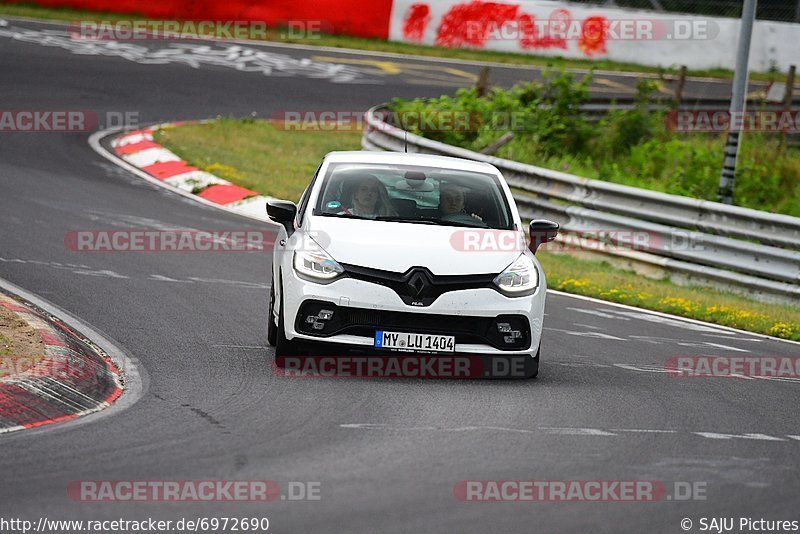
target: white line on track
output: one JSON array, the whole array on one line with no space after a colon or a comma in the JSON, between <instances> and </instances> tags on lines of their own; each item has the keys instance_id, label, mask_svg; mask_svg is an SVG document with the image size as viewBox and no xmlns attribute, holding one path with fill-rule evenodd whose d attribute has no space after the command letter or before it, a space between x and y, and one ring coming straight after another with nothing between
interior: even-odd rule
<instances>
[{"instance_id":1,"label":"white line on track","mask_svg":"<svg viewBox=\"0 0 800 534\"><path fill-rule=\"evenodd\" d=\"M529 429L497 426L488 426L482 425L451 427L435 426L407 426L376 423L343 423L338 426L344 429L401 432L435 432L450 433L472 431L508 432L520 434L539 435L551 435L581 437L593 437L608 438L619 437L625 434L684 435L716 440L734 441L739 440L753 440L773 442L781 442L800 441L800 436L789 434L781 436L776 436L763 433L725 433L705 431L684 431L672 429L640 429L636 428L616 429L608 429L585 427L538 427Z\"/></svg>"}]
</instances>

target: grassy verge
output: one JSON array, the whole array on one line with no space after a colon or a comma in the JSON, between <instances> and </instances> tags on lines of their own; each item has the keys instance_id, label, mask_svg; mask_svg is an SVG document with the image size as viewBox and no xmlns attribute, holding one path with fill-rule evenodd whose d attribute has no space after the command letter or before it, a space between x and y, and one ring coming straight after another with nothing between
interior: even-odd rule
<instances>
[{"instance_id":1,"label":"grassy verge","mask_svg":"<svg viewBox=\"0 0 800 534\"><path fill-rule=\"evenodd\" d=\"M599 59L591 60L538 56L526 54L488 51L462 48L445 48L340 35L315 34L303 37L288 36L279 29L272 29L267 33L266 40L315 46L323 46L415 55L441 58L516 64L563 69L594 69L624 72L644 72L664 75L677 74L677 68L663 68ZM84 19L95 20L125 20L146 18L137 14L121 14L94 12L64 8L52 8L29 4L0 4L0 15L15 16L68 21ZM725 69L689 70L689 76L697 76L723 78L732 78L732 71ZM751 72L750 80L766 81L783 80L782 75L774 72Z\"/></svg>"},{"instance_id":2,"label":"grassy verge","mask_svg":"<svg viewBox=\"0 0 800 534\"><path fill-rule=\"evenodd\" d=\"M327 151L359 148L360 132L282 131L265 121L221 119L206 125L191 124L165 130L156 134L157 140L192 164L239 184L267 195L297 200L313 174L320 159ZM542 251L538 255L547 273L549 287L572 293L580 294L788 339L800 340L800 308L760 303L740 296L703 287L679 286L666 280L651 280L613 267L602 261L591 261Z\"/></svg>"},{"instance_id":3,"label":"grassy verge","mask_svg":"<svg viewBox=\"0 0 800 534\"><path fill-rule=\"evenodd\" d=\"M800 307L781 306L759 302L734 294L703 287L675 285L667 280L648 279L613 267L606 262L581 259L564 254L557 254L538 252L537 256L544 267L550 288L686 317L787 339L800 340Z\"/></svg>"},{"instance_id":4,"label":"grassy verge","mask_svg":"<svg viewBox=\"0 0 800 534\"><path fill-rule=\"evenodd\" d=\"M192 165L249 189L271 196L297 201L312 177L321 159L326 153L336 150L360 150L361 131L280 130L268 122L245 119L221 118L216 121L205 124L190 124L160 131L156 135L156 141L166 146Z\"/></svg>"},{"instance_id":5,"label":"grassy verge","mask_svg":"<svg viewBox=\"0 0 800 534\"><path fill-rule=\"evenodd\" d=\"M44 345L36 330L23 321L19 316L0 304L0 379L31 369L44 358Z\"/></svg>"}]
</instances>

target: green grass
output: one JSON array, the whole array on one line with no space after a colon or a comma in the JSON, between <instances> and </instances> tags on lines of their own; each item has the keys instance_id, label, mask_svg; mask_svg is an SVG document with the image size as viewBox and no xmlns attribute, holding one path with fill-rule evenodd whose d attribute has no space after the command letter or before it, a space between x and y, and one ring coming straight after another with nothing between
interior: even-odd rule
<instances>
[{"instance_id":1,"label":"green grass","mask_svg":"<svg viewBox=\"0 0 800 534\"><path fill-rule=\"evenodd\" d=\"M667 280L655 280L618 269L603 261L591 261L564 254L555 254L542 251L536 254L545 269L549 288L592 297L709 322L782 338L800 341L800 308L759 302L731 293L698 286L679 286Z\"/></svg>"},{"instance_id":2,"label":"green grass","mask_svg":"<svg viewBox=\"0 0 800 534\"><path fill-rule=\"evenodd\" d=\"M274 28L267 33L267 40L315 46L323 46L415 55L432 57L536 66L560 69L576 69L585 70L594 69L623 72L641 72L665 75L677 74L678 68L664 68L600 59L577 59L461 48L446 48L341 35L316 34L298 38L286 36L280 29ZM146 18L138 14L120 14L61 8L52 8L28 4L0 4L0 15L69 21L84 19L97 20L125 20ZM732 78L731 70L718 68L687 71L690 76L697 76L723 78ZM774 72L754 72L749 75L752 80L766 81L783 80L782 74Z\"/></svg>"},{"instance_id":3,"label":"green grass","mask_svg":"<svg viewBox=\"0 0 800 534\"><path fill-rule=\"evenodd\" d=\"M296 201L309 182L322 156L329 151L358 149L361 133L349 131L282 131L265 121L224 118L208 124L189 124L157 132L156 140L194 165L241 185L268 195ZM607 263L548 253L544 250L538 254L546 272L550 288L673 314L788 339L800 340L800 308L761 303L741 296L704 287L680 286L665 280L653 280L613 267Z\"/></svg>"},{"instance_id":4,"label":"green grass","mask_svg":"<svg viewBox=\"0 0 800 534\"><path fill-rule=\"evenodd\" d=\"M139 19L144 18L140 15L134 14L124 14L67 8L54 8L41 6L33 4L19 3L0 3L0 15L33 18L63 21L75 21L83 19L96 20L122 20Z\"/></svg>"},{"instance_id":5,"label":"green grass","mask_svg":"<svg viewBox=\"0 0 800 534\"><path fill-rule=\"evenodd\" d=\"M627 153L614 154L607 152L606 158L569 154L543 158L521 140L503 147L496 155L502 157L589 178L676 195L716 201L727 135L687 134L670 136L663 134L637 144ZM793 148L782 148L779 135L748 131L742 137L738 162L734 204L743 207L800 217L800 150ZM597 139L609 139L601 134Z\"/></svg>"},{"instance_id":6,"label":"green grass","mask_svg":"<svg viewBox=\"0 0 800 534\"><path fill-rule=\"evenodd\" d=\"M275 127L269 122L244 119L221 118L213 122L205 124L190 124L157 132L156 141L166 146L192 165L242 186L266 195L297 201L312 177L321 159L326 153L337 150L360 150L361 131L346 131L282 130Z\"/></svg>"}]
</instances>

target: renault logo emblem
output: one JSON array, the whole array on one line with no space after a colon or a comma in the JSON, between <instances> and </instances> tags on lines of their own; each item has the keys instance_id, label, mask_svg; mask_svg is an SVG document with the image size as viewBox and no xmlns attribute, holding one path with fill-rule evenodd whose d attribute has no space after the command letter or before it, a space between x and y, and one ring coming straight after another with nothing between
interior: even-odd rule
<instances>
[{"instance_id":1,"label":"renault logo emblem","mask_svg":"<svg viewBox=\"0 0 800 534\"><path fill-rule=\"evenodd\" d=\"M413 273L407 282L407 286L411 295L415 297L419 297L423 295L430 284L428 277L423 273L418 271Z\"/></svg>"}]
</instances>

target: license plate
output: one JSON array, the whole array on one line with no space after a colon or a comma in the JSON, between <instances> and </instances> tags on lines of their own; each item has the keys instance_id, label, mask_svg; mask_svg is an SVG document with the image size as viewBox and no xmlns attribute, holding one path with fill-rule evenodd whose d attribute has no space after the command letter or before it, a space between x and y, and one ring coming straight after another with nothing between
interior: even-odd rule
<instances>
[{"instance_id":1,"label":"license plate","mask_svg":"<svg viewBox=\"0 0 800 534\"><path fill-rule=\"evenodd\" d=\"M375 348L394 349L405 351L449 352L454 352L455 348L455 336L405 333L382 331L376 331L375 335L374 344Z\"/></svg>"}]
</instances>

